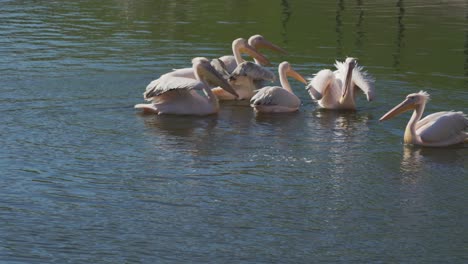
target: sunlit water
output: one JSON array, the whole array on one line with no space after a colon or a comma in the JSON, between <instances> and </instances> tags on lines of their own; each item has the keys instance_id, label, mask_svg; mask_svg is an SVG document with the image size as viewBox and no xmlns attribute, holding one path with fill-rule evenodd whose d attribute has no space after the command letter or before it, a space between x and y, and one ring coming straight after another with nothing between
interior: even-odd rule
<instances>
[{"instance_id":1,"label":"sunlit water","mask_svg":"<svg viewBox=\"0 0 468 264\"><path fill-rule=\"evenodd\" d=\"M162 1L1 1L0 13L0 145L0 189L0 263L322 263L326 262L359 263L466 263L468 259L467 170L467 145L438 149L403 146L402 137L409 113L380 124L377 119L409 93L425 89L433 96L425 111L457 110L467 112L468 91L468 6L463 1ZM360 97L358 112L336 112L319 110L300 83L292 81L293 88L303 102L297 114L255 115L249 106L223 102L220 114L207 117L148 116L134 110L132 105L143 102L142 94L147 83L173 68L188 66L193 56L215 57L230 53L230 42L237 37L248 37L258 33L286 49L289 55L266 54L275 64L287 59L303 76L310 77L322 68L332 68L334 60L354 55L376 80L377 101L369 103Z\"/></svg>"}]
</instances>

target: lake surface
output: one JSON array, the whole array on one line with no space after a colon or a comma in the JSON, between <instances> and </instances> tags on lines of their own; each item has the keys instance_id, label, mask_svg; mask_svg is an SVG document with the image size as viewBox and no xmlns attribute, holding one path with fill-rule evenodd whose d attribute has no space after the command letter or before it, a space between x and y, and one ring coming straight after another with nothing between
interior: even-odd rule
<instances>
[{"instance_id":1,"label":"lake surface","mask_svg":"<svg viewBox=\"0 0 468 264\"><path fill-rule=\"evenodd\" d=\"M0 145L0 240L0 263L468 263L468 145L436 149L402 145L403 133L409 113L383 123L377 122L381 116L410 93L424 90L432 95L425 113L447 110L468 111L468 4L464 1L361 1L213 1L124 1L26 1L0 0ZM360 95L357 112L320 111L299 82L291 81L293 88L302 101L300 111L292 114L256 115L249 106L223 102L219 115L203 117L141 115L132 105L143 102L142 93L149 82L174 68L187 67L194 56L218 57L230 53L231 40L259 33L289 51L288 56L265 52L274 66L287 59L303 76L310 77L320 69L333 67L334 60L354 56L376 80L377 100L369 103Z\"/></svg>"}]
</instances>

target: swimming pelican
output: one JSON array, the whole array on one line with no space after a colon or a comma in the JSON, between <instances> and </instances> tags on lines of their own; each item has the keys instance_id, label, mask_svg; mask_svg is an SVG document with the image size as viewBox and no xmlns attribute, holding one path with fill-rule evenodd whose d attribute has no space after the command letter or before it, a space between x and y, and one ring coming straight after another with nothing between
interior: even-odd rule
<instances>
[{"instance_id":1,"label":"swimming pelican","mask_svg":"<svg viewBox=\"0 0 468 264\"><path fill-rule=\"evenodd\" d=\"M262 35L257 34L252 36L248 39L247 43L243 42L239 42L239 39L234 40L232 48L233 48L233 55L229 55L223 56L219 58L226 66L227 71L230 73L236 68L239 63L239 58L236 59L236 54L239 54L241 50L247 47L252 48L258 53L258 49L269 49L280 53L287 54L287 51L265 39ZM244 52L251 56L252 56L255 62L260 65L267 66L269 65L269 61L265 58L260 57L254 53L255 54L251 54ZM235 42L238 41L238 43Z\"/></svg>"},{"instance_id":2,"label":"swimming pelican","mask_svg":"<svg viewBox=\"0 0 468 264\"><path fill-rule=\"evenodd\" d=\"M232 43L232 49L233 55L229 55L223 56L218 59L214 59L213 61L221 61L223 65L224 72L231 73L235 69L237 65L245 61L242 57L242 54L246 54L252 57L256 61L257 61L262 65L271 65L268 59L257 51L255 48L248 44L248 40L241 38L237 38ZM182 77L191 78L195 79L193 68L183 68L179 69L175 69L167 74L178 77ZM265 44L257 44L260 45L267 45ZM262 43L261 40L257 42Z\"/></svg>"},{"instance_id":3,"label":"swimming pelican","mask_svg":"<svg viewBox=\"0 0 468 264\"><path fill-rule=\"evenodd\" d=\"M193 70L196 79L181 77L176 77L169 74L162 75L159 79L153 81L147 86L144 94L144 98L153 103L147 104L138 104L134 107L150 113L186 115L207 115L219 112L219 104L217 99L209 87L207 82L209 81L223 88L234 96L237 96L235 91L226 80L221 77L210 64L209 59L198 57L192 60ZM196 90L202 90L205 96L200 95Z\"/></svg>"},{"instance_id":4,"label":"swimming pelican","mask_svg":"<svg viewBox=\"0 0 468 264\"><path fill-rule=\"evenodd\" d=\"M281 87L277 86L267 86L260 89L250 100L252 107L258 112L276 113L277 112L292 112L298 110L301 102L299 98L294 94L287 78L289 76L307 85L307 81L297 72L296 72L288 62L284 61L278 67L278 73L281 85Z\"/></svg>"},{"instance_id":5,"label":"swimming pelican","mask_svg":"<svg viewBox=\"0 0 468 264\"><path fill-rule=\"evenodd\" d=\"M361 90L366 94L368 102L374 100L374 80L367 73L363 71L362 67L357 66L357 60L354 58L347 57L344 63L336 61L335 66L337 70L333 72L331 70L325 69L318 72L306 88L313 99L317 100L320 107L328 109L343 109L354 110L356 109L355 98L357 89Z\"/></svg>"},{"instance_id":6,"label":"swimming pelican","mask_svg":"<svg viewBox=\"0 0 468 264\"><path fill-rule=\"evenodd\" d=\"M468 143L468 133L464 132L468 127L468 117L462 112L444 111L431 114L422 119L421 119L426 104L429 99L429 94L421 90L419 93L415 93L409 94L403 102L393 108L380 118L380 121L387 120L399 114L412 109L414 110L412 115L406 127L404 135L404 143L432 147L442 147L465 142Z\"/></svg>"}]
</instances>

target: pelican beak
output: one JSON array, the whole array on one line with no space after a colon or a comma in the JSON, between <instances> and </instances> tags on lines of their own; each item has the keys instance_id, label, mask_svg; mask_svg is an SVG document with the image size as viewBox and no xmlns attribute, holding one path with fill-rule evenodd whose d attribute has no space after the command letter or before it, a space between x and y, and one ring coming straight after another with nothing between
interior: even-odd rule
<instances>
[{"instance_id":1,"label":"pelican beak","mask_svg":"<svg viewBox=\"0 0 468 264\"><path fill-rule=\"evenodd\" d=\"M292 69L291 69L287 71L287 76L291 77L305 84L307 84L307 82L304 77L294 70Z\"/></svg>"},{"instance_id":2,"label":"pelican beak","mask_svg":"<svg viewBox=\"0 0 468 264\"><path fill-rule=\"evenodd\" d=\"M348 64L348 70L346 74L345 82L342 95L340 99L340 104L344 104L343 103L348 94L351 87L352 74L353 70L356 65L356 62L357 61L353 60Z\"/></svg>"},{"instance_id":3,"label":"pelican beak","mask_svg":"<svg viewBox=\"0 0 468 264\"><path fill-rule=\"evenodd\" d=\"M215 70L211 65L207 65L207 67L203 67L203 74L207 80L209 80L213 85L221 87L223 89L233 95L237 98L238 96L237 92L234 89L229 83L226 79L224 79L220 73Z\"/></svg>"},{"instance_id":4,"label":"pelican beak","mask_svg":"<svg viewBox=\"0 0 468 264\"><path fill-rule=\"evenodd\" d=\"M261 48L268 49L279 53L286 54L284 55L288 54L288 52L282 48L268 41L263 38L262 39L257 41L256 46L256 47Z\"/></svg>"},{"instance_id":5,"label":"pelican beak","mask_svg":"<svg viewBox=\"0 0 468 264\"><path fill-rule=\"evenodd\" d=\"M262 65L266 66L270 66L271 64L269 60L264 56L255 50L255 49L248 45L244 46L240 49L241 52L250 56L254 58Z\"/></svg>"},{"instance_id":6,"label":"pelican beak","mask_svg":"<svg viewBox=\"0 0 468 264\"><path fill-rule=\"evenodd\" d=\"M397 115L409 110L411 110L415 108L415 104L407 99L405 100L393 108L384 115L379 119L380 122L383 121L390 119Z\"/></svg>"}]
</instances>

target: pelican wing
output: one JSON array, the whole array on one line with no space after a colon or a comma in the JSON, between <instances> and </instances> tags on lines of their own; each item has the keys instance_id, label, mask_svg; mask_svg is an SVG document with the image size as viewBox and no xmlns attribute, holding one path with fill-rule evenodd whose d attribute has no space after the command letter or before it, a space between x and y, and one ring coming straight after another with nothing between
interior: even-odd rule
<instances>
[{"instance_id":1,"label":"pelican wing","mask_svg":"<svg viewBox=\"0 0 468 264\"><path fill-rule=\"evenodd\" d=\"M440 112L429 115L424 118L417 123L417 132L421 137L424 142L438 142L458 137L468 128L468 118L461 112L444 111L446 112Z\"/></svg>"},{"instance_id":2,"label":"pelican wing","mask_svg":"<svg viewBox=\"0 0 468 264\"><path fill-rule=\"evenodd\" d=\"M205 85L204 83L195 79L183 77L177 77L169 75L164 75L159 78L153 81L146 87L146 90L143 95L145 99L151 99L151 97L158 96L169 91L174 90L185 90L198 89L196 90L202 89Z\"/></svg>"},{"instance_id":3,"label":"pelican wing","mask_svg":"<svg viewBox=\"0 0 468 264\"><path fill-rule=\"evenodd\" d=\"M368 101L372 101L375 97L375 91L374 84L375 80L365 71L362 66L356 66L353 70L352 76L352 80L356 88L360 89L366 96ZM347 67L345 62L336 61L335 64L337 71L334 72L338 79L345 80L346 76Z\"/></svg>"},{"instance_id":4,"label":"pelican wing","mask_svg":"<svg viewBox=\"0 0 468 264\"><path fill-rule=\"evenodd\" d=\"M192 67L188 68L186 68L174 69L170 72L163 75L160 77L165 76L182 77L195 79L195 75Z\"/></svg>"},{"instance_id":5,"label":"pelican wing","mask_svg":"<svg viewBox=\"0 0 468 264\"><path fill-rule=\"evenodd\" d=\"M300 106L300 99L296 96L288 91L280 87L276 86L268 86L256 91L258 92L251 98L250 104L255 105L273 105L289 107L293 108Z\"/></svg>"},{"instance_id":6,"label":"pelican wing","mask_svg":"<svg viewBox=\"0 0 468 264\"><path fill-rule=\"evenodd\" d=\"M309 83L306 87L306 89L312 97L313 99L317 100L321 100L322 98L325 94L334 84L336 80L335 75L331 70L325 69L320 71L311 79L309 79ZM336 98L339 98L341 89L340 90L335 92L338 97Z\"/></svg>"},{"instance_id":7,"label":"pelican wing","mask_svg":"<svg viewBox=\"0 0 468 264\"><path fill-rule=\"evenodd\" d=\"M365 71L363 69L361 66L357 66L359 67L355 67L353 71L352 80L357 88L359 88L366 96L368 101L372 101L375 97L375 91L374 84L375 80Z\"/></svg>"},{"instance_id":8,"label":"pelican wing","mask_svg":"<svg viewBox=\"0 0 468 264\"><path fill-rule=\"evenodd\" d=\"M451 112L443 111L442 112L438 112L428 115L422 119L418 121L416 125L416 129L424 128L427 127L428 124L433 124L434 120L436 120L440 117Z\"/></svg>"},{"instance_id":9,"label":"pelican wing","mask_svg":"<svg viewBox=\"0 0 468 264\"><path fill-rule=\"evenodd\" d=\"M219 58L225 65L228 72L232 72L237 66L237 64L233 55L226 55Z\"/></svg>"},{"instance_id":10,"label":"pelican wing","mask_svg":"<svg viewBox=\"0 0 468 264\"><path fill-rule=\"evenodd\" d=\"M265 68L252 62L243 62L237 66L231 74L230 77L235 79L236 77L241 76L246 76L251 78L254 80L258 80L275 81L276 77L272 72Z\"/></svg>"},{"instance_id":11,"label":"pelican wing","mask_svg":"<svg viewBox=\"0 0 468 264\"><path fill-rule=\"evenodd\" d=\"M161 76L165 76L182 77L196 79L194 71L192 67L188 67L190 68L186 68L174 69L170 72L163 75ZM218 59L213 59L210 63L213 68L219 73L223 76L224 79L228 79L229 75L227 71L226 66L222 60Z\"/></svg>"}]
</instances>

